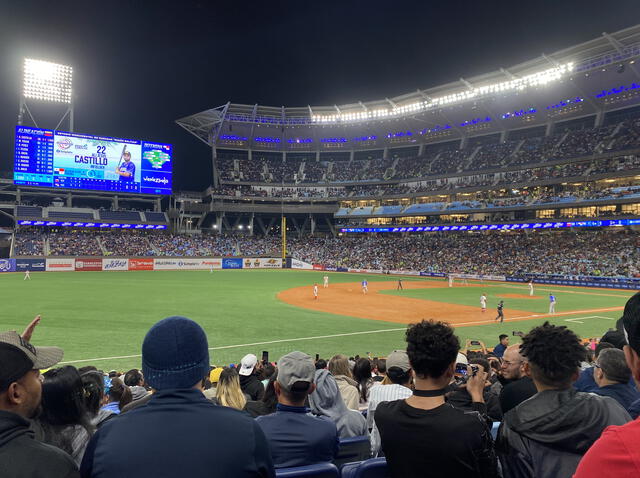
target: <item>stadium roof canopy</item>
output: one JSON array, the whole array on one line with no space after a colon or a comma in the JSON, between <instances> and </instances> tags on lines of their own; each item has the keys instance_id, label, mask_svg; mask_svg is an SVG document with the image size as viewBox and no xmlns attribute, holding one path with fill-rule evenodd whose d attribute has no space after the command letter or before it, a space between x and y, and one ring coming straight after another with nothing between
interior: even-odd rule
<instances>
[{"instance_id":1,"label":"stadium roof canopy","mask_svg":"<svg viewBox=\"0 0 640 478\"><path fill-rule=\"evenodd\" d=\"M527 62L475 77L463 78L444 85L419 90L399 96L374 101L328 106L280 107L229 103L177 120L179 125L213 148L287 152L330 152L367 150L419 145L552 124L580 117L596 115L596 125L604 113L640 104L640 24L551 54L543 55Z\"/></svg>"}]
</instances>

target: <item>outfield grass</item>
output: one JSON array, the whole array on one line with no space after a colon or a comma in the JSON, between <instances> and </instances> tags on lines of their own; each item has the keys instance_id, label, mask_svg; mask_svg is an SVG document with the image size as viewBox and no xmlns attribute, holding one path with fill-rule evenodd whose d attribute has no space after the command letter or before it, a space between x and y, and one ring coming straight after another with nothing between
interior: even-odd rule
<instances>
[{"instance_id":1,"label":"outfield grass","mask_svg":"<svg viewBox=\"0 0 640 478\"><path fill-rule=\"evenodd\" d=\"M246 353L252 352L259 356L262 350L268 350L273 361L294 348L327 358L335 353L385 355L394 349L404 347L404 328L401 324L350 317L348 309L340 316L295 307L276 300L276 294L284 289L320 282L324 272L267 270L245 271L219 271L169 271L32 273L32 281L23 281L23 274L0 274L2 305L0 309L0 330L14 329L20 331L37 313L44 317L33 338L34 344L59 345L65 349L65 360L77 366L92 364L101 368L122 370L140 366L140 350L143 337L151 325L160 319L172 315L191 317L203 326L208 335L212 364L237 362ZM527 285L487 284L482 288L457 286L451 289L416 289L390 293L437 301L478 306L480 293L486 291L489 298L488 317L493 318L495 303L502 294L528 293ZM631 292L538 286L536 294L554 292L558 298L557 311L596 309L624 305ZM553 322L569 326L583 337L601 336L622 313L615 311L569 315L553 318ZM468 338L482 340L489 346L495 345L498 334L519 330L526 331L546 319L537 318L513 323L460 327L456 330L462 341ZM505 307L546 313L548 300L505 299ZM397 280L392 277L329 273L331 283L360 281L365 276L371 281Z\"/></svg>"}]
</instances>

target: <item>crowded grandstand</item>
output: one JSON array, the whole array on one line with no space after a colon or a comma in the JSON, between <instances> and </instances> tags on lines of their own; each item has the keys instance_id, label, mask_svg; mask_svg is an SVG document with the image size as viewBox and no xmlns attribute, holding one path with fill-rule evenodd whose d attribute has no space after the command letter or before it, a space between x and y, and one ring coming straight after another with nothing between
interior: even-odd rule
<instances>
[{"instance_id":1,"label":"crowded grandstand","mask_svg":"<svg viewBox=\"0 0 640 478\"><path fill-rule=\"evenodd\" d=\"M637 442L640 431L640 235L640 24L497 71L380 100L329 106L286 107L229 103L175 120L178 126L206 145L211 161L210 186L201 192L172 184L173 148L168 143L73 133L73 114L68 132L27 125L27 92L21 100L14 173L0 176L0 280L7 295L5 306L13 314L18 296L32 307L51 306L29 323L23 316L2 319L21 330L0 332L0 477L314 477L318 478L431 477L578 478L640 476ZM59 95L73 113L68 78ZM54 151L81 166L53 165ZM172 316L158 320L156 305ZM67 342L63 347L31 344Z\"/></svg>"}]
</instances>

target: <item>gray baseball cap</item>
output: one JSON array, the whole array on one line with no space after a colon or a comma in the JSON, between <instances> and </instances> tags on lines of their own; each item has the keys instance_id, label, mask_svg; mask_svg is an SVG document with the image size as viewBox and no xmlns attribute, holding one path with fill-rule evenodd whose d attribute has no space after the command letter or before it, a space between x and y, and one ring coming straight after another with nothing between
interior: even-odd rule
<instances>
[{"instance_id":1,"label":"gray baseball cap","mask_svg":"<svg viewBox=\"0 0 640 478\"><path fill-rule=\"evenodd\" d=\"M315 374L315 366L310 356L300 351L294 351L280 358L277 363L278 372L277 373L277 381L285 390L290 391L293 385L299 382L304 382L313 383Z\"/></svg>"},{"instance_id":2,"label":"gray baseball cap","mask_svg":"<svg viewBox=\"0 0 640 478\"><path fill-rule=\"evenodd\" d=\"M45 369L51 367L61 361L63 357L63 350L58 347L36 347L23 339L19 334L14 331L9 331L0 333L0 344L7 344L16 348L24 354L33 365L32 369Z\"/></svg>"},{"instance_id":3,"label":"gray baseball cap","mask_svg":"<svg viewBox=\"0 0 640 478\"><path fill-rule=\"evenodd\" d=\"M398 367L404 372L408 371L411 367L407 353L403 350L395 350L387 356L386 361L386 369L388 370L392 367Z\"/></svg>"}]
</instances>

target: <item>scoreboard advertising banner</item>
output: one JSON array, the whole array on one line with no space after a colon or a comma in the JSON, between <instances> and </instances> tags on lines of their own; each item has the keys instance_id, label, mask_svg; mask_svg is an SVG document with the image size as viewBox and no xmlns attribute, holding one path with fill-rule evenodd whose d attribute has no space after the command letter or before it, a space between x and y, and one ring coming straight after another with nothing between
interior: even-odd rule
<instances>
[{"instance_id":1,"label":"scoreboard advertising banner","mask_svg":"<svg viewBox=\"0 0 640 478\"><path fill-rule=\"evenodd\" d=\"M81 259L75 259L75 271L103 271L102 259L85 258Z\"/></svg>"},{"instance_id":2,"label":"scoreboard advertising banner","mask_svg":"<svg viewBox=\"0 0 640 478\"><path fill-rule=\"evenodd\" d=\"M172 146L168 144L80 134L21 126L16 126L15 139L14 184L58 188L81 189L150 194L171 194L172 186Z\"/></svg>"}]
</instances>

